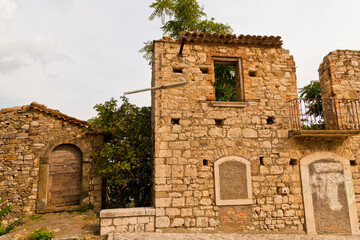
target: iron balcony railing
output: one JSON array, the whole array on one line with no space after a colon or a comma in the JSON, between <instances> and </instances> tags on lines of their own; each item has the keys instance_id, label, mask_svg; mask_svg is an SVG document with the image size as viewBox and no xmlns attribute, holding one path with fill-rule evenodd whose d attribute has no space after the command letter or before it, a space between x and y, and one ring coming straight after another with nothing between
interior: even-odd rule
<instances>
[{"instance_id":1,"label":"iron balcony railing","mask_svg":"<svg viewBox=\"0 0 360 240\"><path fill-rule=\"evenodd\" d=\"M288 102L290 114L290 124L291 130L360 130L359 114L360 112L360 104L359 99L295 99Z\"/></svg>"}]
</instances>

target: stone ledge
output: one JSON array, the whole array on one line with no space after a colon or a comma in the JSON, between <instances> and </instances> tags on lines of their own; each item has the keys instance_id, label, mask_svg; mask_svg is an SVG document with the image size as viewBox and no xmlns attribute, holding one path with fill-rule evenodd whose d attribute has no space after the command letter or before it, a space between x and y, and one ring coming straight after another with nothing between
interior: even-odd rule
<instances>
[{"instance_id":1,"label":"stone ledge","mask_svg":"<svg viewBox=\"0 0 360 240\"><path fill-rule=\"evenodd\" d=\"M292 130L294 131L289 131L289 137L347 137L356 135L360 135L360 130Z\"/></svg>"},{"instance_id":2,"label":"stone ledge","mask_svg":"<svg viewBox=\"0 0 360 240\"><path fill-rule=\"evenodd\" d=\"M101 211L100 214L100 218L106 218L125 217L145 216L155 216L155 208L151 207L140 207L138 208L126 208L110 209L106 209Z\"/></svg>"},{"instance_id":3,"label":"stone ledge","mask_svg":"<svg viewBox=\"0 0 360 240\"><path fill-rule=\"evenodd\" d=\"M246 102L229 101L228 102L222 101L221 101L211 101L210 104L212 107L233 107L242 108L248 106L248 103Z\"/></svg>"}]
</instances>

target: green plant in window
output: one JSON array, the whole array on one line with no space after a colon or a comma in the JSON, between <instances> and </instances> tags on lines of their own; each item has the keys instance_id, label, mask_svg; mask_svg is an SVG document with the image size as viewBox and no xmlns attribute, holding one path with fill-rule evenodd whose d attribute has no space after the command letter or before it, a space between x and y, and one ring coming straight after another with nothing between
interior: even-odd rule
<instances>
[{"instance_id":1,"label":"green plant in window","mask_svg":"<svg viewBox=\"0 0 360 240\"><path fill-rule=\"evenodd\" d=\"M237 101L236 82L235 66L228 66L218 65L220 66L215 66L215 81L214 85L215 89L215 96L217 101Z\"/></svg>"}]
</instances>

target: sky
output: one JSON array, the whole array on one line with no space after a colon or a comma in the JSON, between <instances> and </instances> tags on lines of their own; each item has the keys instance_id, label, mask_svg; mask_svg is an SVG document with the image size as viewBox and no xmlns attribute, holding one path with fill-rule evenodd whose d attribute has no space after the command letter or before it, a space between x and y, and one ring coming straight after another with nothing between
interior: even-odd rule
<instances>
[{"instance_id":1,"label":"sky","mask_svg":"<svg viewBox=\"0 0 360 240\"><path fill-rule=\"evenodd\" d=\"M138 51L143 47L143 41L162 39L161 23L159 19L148 21L152 10L149 6L153 1L148 0L0 0L0 108L27 105L34 101L84 121L97 115L93 107L112 98L118 99L124 92L151 87L151 68ZM198 0L209 17L214 17L216 21L229 24L235 34L266 35L282 36L283 48L288 49L294 57L299 88L318 78L317 70L324 56L337 49L347 49L360 50L360 21L359 16L360 0L242 0ZM141 106L150 106L150 91L127 96L131 103Z\"/></svg>"}]
</instances>

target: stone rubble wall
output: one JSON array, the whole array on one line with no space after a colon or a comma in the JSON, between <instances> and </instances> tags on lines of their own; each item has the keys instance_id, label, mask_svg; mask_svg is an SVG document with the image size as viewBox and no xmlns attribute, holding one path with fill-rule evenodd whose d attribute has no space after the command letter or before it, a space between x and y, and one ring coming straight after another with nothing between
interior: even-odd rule
<instances>
[{"instance_id":1,"label":"stone rubble wall","mask_svg":"<svg viewBox=\"0 0 360 240\"><path fill-rule=\"evenodd\" d=\"M360 51L352 50L335 50L324 57L323 61L319 67L319 77L321 88L323 98L348 99L359 99L360 93ZM351 160L354 160L356 165L351 167L352 168L353 178L357 204L358 216L360 216L360 175L358 167L360 163L358 160L359 156L360 136L355 136L345 142L346 148L339 154ZM360 114L360 106L357 106L357 112L355 108L356 114ZM344 120L347 115L343 115L339 121ZM346 109L342 109L342 113L346 113Z\"/></svg>"},{"instance_id":2,"label":"stone rubble wall","mask_svg":"<svg viewBox=\"0 0 360 240\"><path fill-rule=\"evenodd\" d=\"M359 98L360 94L360 51L348 50L338 50L331 52L326 56L325 55L323 62L320 64L319 69L320 82L322 91L322 96L326 98L333 97L338 98L346 98L348 99Z\"/></svg>"},{"instance_id":3,"label":"stone rubble wall","mask_svg":"<svg viewBox=\"0 0 360 240\"><path fill-rule=\"evenodd\" d=\"M155 225L154 227L155 220L155 209L152 207L140 207L138 208L109 209L102 210L100 213L100 235L103 236L110 235L115 233L140 232L155 232Z\"/></svg>"},{"instance_id":4,"label":"stone rubble wall","mask_svg":"<svg viewBox=\"0 0 360 240\"><path fill-rule=\"evenodd\" d=\"M297 90L294 61L288 50L280 48L265 48L185 43L182 56L178 55L180 43L163 40L154 42L152 86L159 86L188 80L185 85L177 87L153 91L152 96L153 107L154 153L154 199L156 211L155 227L157 231L170 231L175 228L193 231L201 231L221 229L303 231L305 220L299 165L300 158L317 151L332 151L354 160L359 154L355 139L339 138L326 139L308 138L289 138L289 114L286 101L297 98ZM217 206L215 202L214 179L214 161L227 156L239 156L251 162L251 177L253 197L253 203L249 205L235 206ZM214 70L212 56L223 57L241 57L242 60L246 102L237 106L214 106ZM358 180L358 166L353 166L354 178ZM203 74L200 67L208 66L208 73ZM182 69L182 73L174 72L173 68ZM359 195L358 184L355 179L355 188ZM218 119L222 119L222 125L215 124ZM178 124L172 120L178 120Z\"/></svg>"},{"instance_id":5,"label":"stone rubble wall","mask_svg":"<svg viewBox=\"0 0 360 240\"><path fill-rule=\"evenodd\" d=\"M12 219L27 215L35 214L39 182L38 183L40 158L49 143L61 138L73 139L73 142L78 142L86 145L88 149L94 149L101 144L102 138L100 135L91 133L81 127L41 112L36 110L24 109L19 108L14 110L0 113L0 199L4 201L4 205L11 204L12 210L8 218ZM101 207L101 180L89 172L89 183L86 207L89 202L94 206L95 210L99 211ZM3 224L7 224L7 220L4 220ZM82 153L86 155L91 153Z\"/></svg>"}]
</instances>

